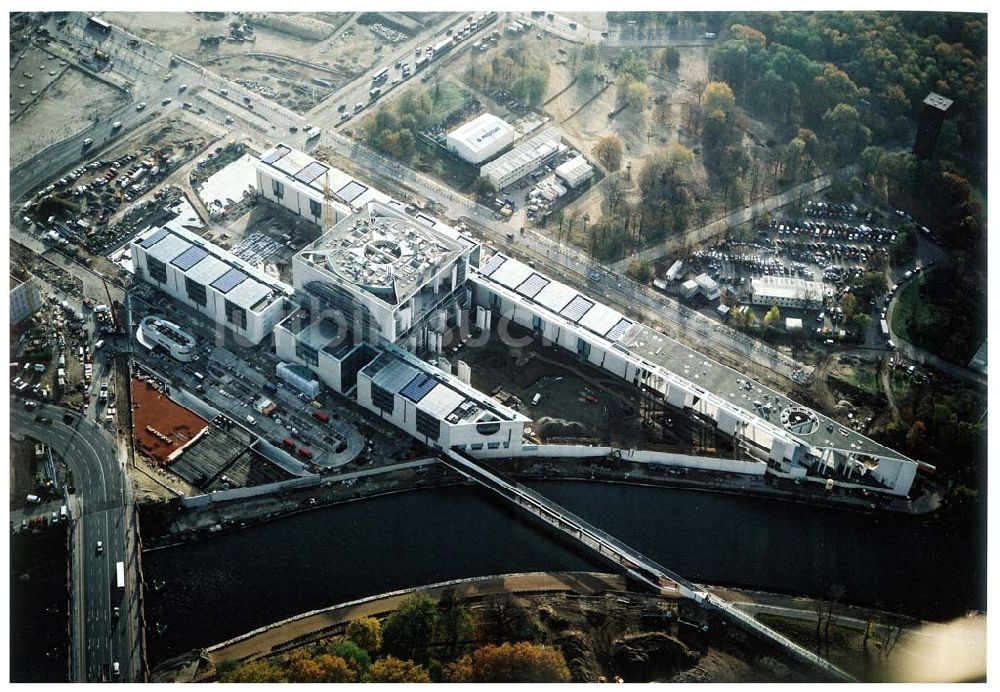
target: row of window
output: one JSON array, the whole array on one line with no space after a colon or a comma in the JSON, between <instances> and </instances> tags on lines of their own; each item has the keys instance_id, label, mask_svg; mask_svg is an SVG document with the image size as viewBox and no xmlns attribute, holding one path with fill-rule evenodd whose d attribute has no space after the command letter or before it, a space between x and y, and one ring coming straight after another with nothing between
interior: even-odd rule
<instances>
[{"instance_id":1,"label":"row of window","mask_svg":"<svg viewBox=\"0 0 1000 692\"><path fill-rule=\"evenodd\" d=\"M484 446L483 443L472 443L468 445L456 445L455 449L464 451L468 449L473 451L482 450ZM508 440L501 442L490 442L486 444L487 449L509 448L510 444Z\"/></svg>"}]
</instances>

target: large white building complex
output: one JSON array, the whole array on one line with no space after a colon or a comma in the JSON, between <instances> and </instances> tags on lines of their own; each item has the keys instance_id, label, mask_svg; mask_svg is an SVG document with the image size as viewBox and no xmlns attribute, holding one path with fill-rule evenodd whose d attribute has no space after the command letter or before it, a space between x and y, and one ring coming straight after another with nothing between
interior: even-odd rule
<instances>
[{"instance_id":1,"label":"large white building complex","mask_svg":"<svg viewBox=\"0 0 1000 692\"><path fill-rule=\"evenodd\" d=\"M136 236L131 243L131 255L136 276L230 330L234 334L255 345L269 336L274 326L292 308L288 300L292 293L292 288L188 230L172 220L161 227L150 228Z\"/></svg>"},{"instance_id":2,"label":"large white building complex","mask_svg":"<svg viewBox=\"0 0 1000 692\"><path fill-rule=\"evenodd\" d=\"M36 284L30 278L23 281L17 278L12 273L11 277L10 302L10 324L17 325L39 310L43 304L40 292Z\"/></svg>"},{"instance_id":3,"label":"large white building complex","mask_svg":"<svg viewBox=\"0 0 1000 692\"><path fill-rule=\"evenodd\" d=\"M473 164L479 164L491 158L513 144L515 137L515 131L513 127L500 118L489 113L485 113L460 126L448 134L446 140L446 147L464 160Z\"/></svg>"},{"instance_id":4,"label":"large white building complex","mask_svg":"<svg viewBox=\"0 0 1000 692\"><path fill-rule=\"evenodd\" d=\"M148 316L141 320L137 332L137 340L146 347L152 349L158 346L164 349L175 359L182 362L190 362L196 353L196 339L173 323L154 316Z\"/></svg>"},{"instance_id":5,"label":"large white building complex","mask_svg":"<svg viewBox=\"0 0 1000 692\"><path fill-rule=\"evenodd\" d=\"M634 385L639 396L661 408L684 411L732 441L724 444L737 459L710 459L715 468L754 468L742 471L906 496L920 464L681 344L591 297L500 252L485 258L478 240L429 216L407 214L403 205L281 144L257 168L258 180L281 181L285 193L274 199L262 181L262 197L287 206L291 189L308 200L322 199L322 189L291 170L304 166L336 180L341 191L355 184L366 188L339 210L339 220L292 258L293 287L285 286L243 265L235 258L172 224L143 233L132 244L137 276L258 343L273 330L276 357L311 383L307 373L432 447L461 449L474 456L583 456L603 453L594 449L525 443L525 427L532 421L470 386L469 366L459 360L457 378L440 355L454 328L474 326L488 335L508 323ZM622 450L623 454L657 455L640 450ZM322 207L305 217L322 220Z\"/></svg>"},{"instance_id":6,"label":"large white building complex","mask_svg":"<svg viewBox=\"0 0 1000 692\"><path fill-rule=\"evenodd\" d=\"M496 190L501 190L519 180L566 149L561 143L561 130L553 127L523 142L507 153L481 167L479 177L487 177Z\"/></svg>"}]
</instances>

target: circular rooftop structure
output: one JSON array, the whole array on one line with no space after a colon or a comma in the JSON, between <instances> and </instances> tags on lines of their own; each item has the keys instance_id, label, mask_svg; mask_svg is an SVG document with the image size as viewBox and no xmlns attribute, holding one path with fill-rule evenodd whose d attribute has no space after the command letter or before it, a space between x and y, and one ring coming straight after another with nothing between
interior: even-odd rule
<instances>
[{"instance_id":1,"label":"circular rooftop structure","mask_svg":"<svg viewBox=\"0 0 1000 692\"><path fill-rule=\"evenodd\" d=\"M805 407L800 406L786 407L780 414L781 425L787 430L798 435L808 435L814 432L817 428L819 424L817 415L811 410Z\"/></svg>"}]
</instances>

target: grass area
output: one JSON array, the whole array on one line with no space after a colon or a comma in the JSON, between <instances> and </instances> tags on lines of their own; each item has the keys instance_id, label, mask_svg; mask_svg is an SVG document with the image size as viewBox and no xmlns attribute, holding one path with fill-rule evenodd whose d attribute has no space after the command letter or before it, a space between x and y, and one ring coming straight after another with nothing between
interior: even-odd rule
<instances>
[{"instance_id":1,"label":"grass area","mask_svg":"<svg viewBox=\"0 0 1000 692\"><path fill-rule=\"evenodd\" d=\"M450 186L463 192L479 178L479 171L477 167L460 160L439 148L418 140L417 149L421 161L414 166L422 171L429 172Z\"/></svg>"},{"instance_id":2,"label":"grass area","mask_svg":"<svg viewBox=\"0 0 1000 692\"><path fill-rule=\"evenodd\" d=\"M433 108L430 119L432 123L444 120L464 107L471 97L455 83L450 81L440 81L436 83L432 82L425 88L433 103Z\"/></svg>"},{"instance_id":3,"label":"grass area","mask_svg":"<svg viewBox=\"0 0 1000 692\"><path fill-rule=\"evenodd\" d=\"M925 280L924 275L920 274L903 289L897 298L892 317L892 331L901 338L912 343L912 338L910 334L910 325L913 320L920 319L923 309L920 293L920 288Z\"/></svg>"},{"instance_id":4,"label":"grass area","mask_svg":"<svg viewBox=\"0 0 1000 692\"><path fill-rule=\"evenodd\" d=\"M851 366L844 372L836 374L834 378L867 394L874 396L878 396L882 394L882 389L877 374L877 368L873 365L866 363Z\"/></svg>"}]
</instances>

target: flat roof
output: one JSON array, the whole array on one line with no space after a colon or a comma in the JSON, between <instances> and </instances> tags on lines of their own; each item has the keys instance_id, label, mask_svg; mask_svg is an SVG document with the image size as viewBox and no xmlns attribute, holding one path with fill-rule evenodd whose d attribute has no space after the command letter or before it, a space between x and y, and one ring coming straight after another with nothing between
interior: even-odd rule
<instances>
[{"instance_id":1,"label":"flat roof","mask_svg":"<svg viewBox=\"0 0 1000 692\"><path fill-rule=\"evenodd\" d=\"M472 150L477 152L488 148L498 141L507 138L513 138L514 128L500 118L490 113L483 114L448 133L448 139L459 141Z\"/></svg>"},{"instance_id":2,"label":"flat roof","mask_svg":"<svg viewBox=\"0 0 1000 692\"><path fill-rule=\"evenodd\" d=\"M945 97L935 92L930 92L923 102L925 104L946 112L953 104L953 100Z\"/></svg>"},{"instance_id":3,"label":"flat roof","mask_svg":"<svg viewBox=\"0 0 1000 692\"><path fill-rule=\"evenodd\" d=\"M391 305L399 304L415 293L431 275L460 255L469 244L458 242L458 234L443 224L437 224L433 228L388 205L371 203L365 208L343 220L321 237L298 253L299 260L360 288Z\"/></svg>"},{"instance_id":4,"label":"flat roof","mask_svg":"<svg viewBox=\"0 0 1000 692\"><path fill-rule=\"evenodd\" d=\"M820 299L824 296L825 288L824 283L793 277L779 277L766 276L762 277L752 277L751 282L751 290L754 295L764 295L778 298L797 299Z\"/></svg>"},{"instance_id":5,"label":"flat roof","mask_svg":"<svg viewBox=\"0 0 1000 692\"><path fill-rule=\"evenodd\" d=\"M583 156L578 155L563 163L555 169L555 173L561 177L573 179L593 172L593 167Z\"/></svg>"},{"instance_id":6,"label":"flat roof","mask_svg":"<svg viewBox=\"0 0 1000 692\"><path fill-rule=\"evenodd\" d=\"M330 189L349 204L358 207L372 201L387 202L391 200L389 196L346 173L301 151L280 142L271 149L263 153L258 161L257 166L273 174L278 174L282 179L308 193L311 198L321 201L323 197L324 187L327 183ZM342 202L335 200L336 205L344 206ZM348 214L349 210L342 209L342 214Z\"/></svg>"},{"instance_id":7,"label":"flat roof","mask_svg":"<svg viewBox=\"0 0 1000 692\"><path fill-rule=\"evenodd\" d=\"M491 162L484 164L480 170L480 175L484 177L495 175L502 178L511 172L533 161L543 158L557 149L562 135L561 131L554 127L546 130L519 145L509 152Z\"/></svg>"}]
</instances>

